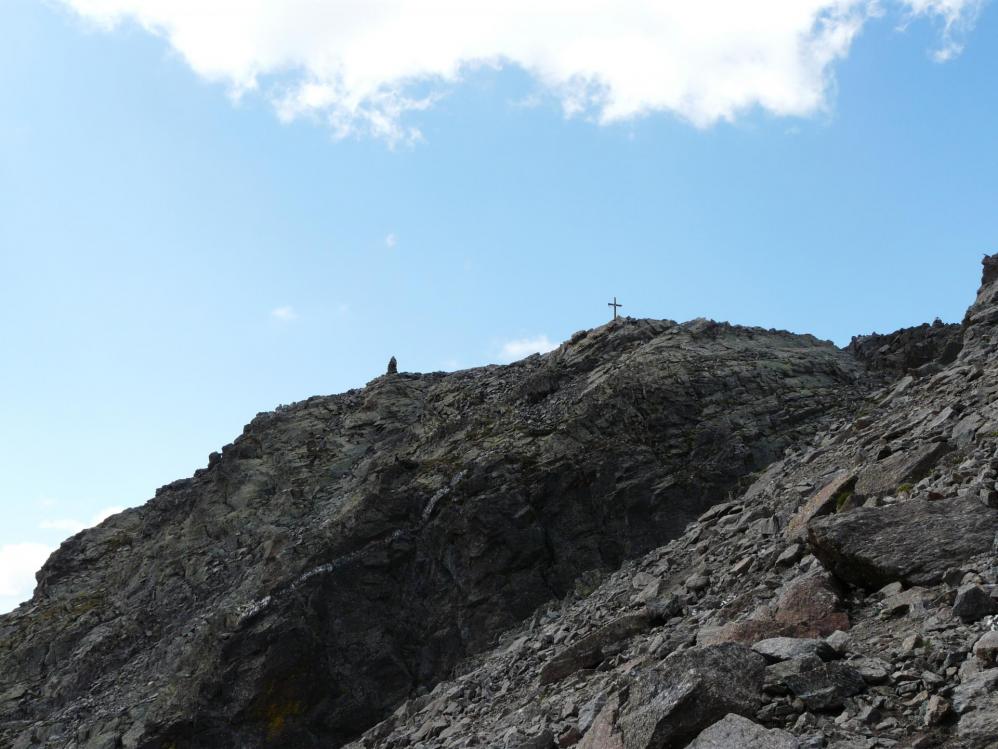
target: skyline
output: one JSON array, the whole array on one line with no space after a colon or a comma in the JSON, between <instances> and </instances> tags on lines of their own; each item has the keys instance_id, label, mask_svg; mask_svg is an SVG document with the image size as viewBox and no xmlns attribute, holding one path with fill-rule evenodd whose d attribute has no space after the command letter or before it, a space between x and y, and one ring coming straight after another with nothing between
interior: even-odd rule
<instances>
[{"instance_id":1,"label":"skyline","mask_svg":"<svg viewBox=\"0 0 998 749\"><path fill-rule=\"evenodd\" d=\"M998 17L990 3L852 2L763 3L755 16L733 14L721 29L679 3L675 23L685 41L669 48L660 28L653 42L670 51L649 70L676 69L674 89L659 88L641 56L620 68L610 52L630 45L650 6L629 4L638 21L606 25L607 4L596 3L578 33L593 75L582 88L571 37L540 23L518 48L509 29L461 15L448 35L417 24L385 70L349 52L361 36L383 46L398 30L366 18L342 40L304 11L294 24L273 4L261 3L250 32L197 16L197 4L104 0L12 0L0 8L0 191L0 286L4 423L0 430L0 504L9 520L0 532L0 612L29 596L32 570L63 538L115 509L142 504L164 483L190 475L258 413L320 393L343 392L382 374L392 354L403 371L450 370L514 360L610 320L609 300L622 301L622 314L682 321L701 317L811 334L843 346L853 336L942 320L958 322L978 287L980 255L996 249L998 95L990 85L998 71ZM756 77L729 50L746 50L766 63ZM473 28L476 48L433 43ZM298 108L281 112L279 91L296 92ZM245 50L206 64L203 49ZM388 4L401 23L413 17L407 3ZM486 21L499 11L483 2Z\"/></svg>"}]
</instances>

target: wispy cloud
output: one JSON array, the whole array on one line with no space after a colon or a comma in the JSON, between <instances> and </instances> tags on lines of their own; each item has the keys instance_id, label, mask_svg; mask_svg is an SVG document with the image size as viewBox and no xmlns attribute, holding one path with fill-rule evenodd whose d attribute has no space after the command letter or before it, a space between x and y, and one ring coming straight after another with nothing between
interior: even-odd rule
<instances>
[{"instance_id":1,"label":"wispy cloud","mask_svg":"<svg viewBox=\"0 0 998 749\"><path fill-rule=\"evenodd\" d=\"M965 36L973 27L987 0L906 0L903 4L907 6L912 17L926 17L938 19L943 25L940 45L932 51L933 58L938 62L947 62L963 52Z\"/></svg>"},{"instance_id":2,"label":"wispy cloud","mask_svg":"<svg viewBox=\"0 0 998 749\"><path fill-rule=\"evenodd\" d=\"M0 545L0 614L11 610L30 597L35 585L35 572L40 569L53 549L47 545L35 543L20 543L14 544Z\"/></svg>"},{"instance_id":3,"label":"wispy cloud","mask_svg":"<svg viewBox=\"0 0 998 749\"><path fill-rule=\"evenodd\" d=\"M61 0L85 18L108 30L128 20L165 39L201 77L226 84L235 96L262 89L285 121L305 116L324 120L338 138L366 133L395 143L420 139L419 130L408 121L411 114L428 108L475 68L516 66L534 77L538 95L558 99L565 114L609 124L654 112L670 112L702 128L758 108L780 116L807 116L826 108L836 62L846 57L856 36L871 19L892 14L896 21L929 18L942 24L942 41L935 58L945 60L957 53L985 0L589 0L581 5L558 0L375 0L361 3L327 3L304 0L240 3L229 0Z\"/></svg>"},{"instance_id":4,"label":"wispy cloud","mask_svg":"<svg viewBox=\"0 0 998 749\"><path fill-rule=\"evenodd\" d=\"M534 337L511 340L502 344L499 355L502 362L511 362L520 359L535 353L546 353L557 348L557 344L551 342L546 335L539 335Z\"/></svg>"},{"instance_id":5,"label":"wispy cloud","mask_svg":"<svg viewBox=\"0 0 998 749\"><path fill-rule=\"evenodd\" d=\"M385 245L390 249L397 247L398 240L397 235L393 233L389 233L385 238Z\"/></svg>"},{"instance_id":6,"label":"wispy cloud","mask_svg":"<svg viewBox=\"0 0 998 749\"><path fill-rule=\"evenodd\" d=\"M281 322L290 322L298 319L298 315L292 306L281 306L271 310L271 316L272 318Z\"/></svg>"},{"instance_id":7,"label":"wispy cloud","mask_svg":"<svg viewBox=\"0 0 998 749\"><path fill-rule=\"evenodd\" d=\"M110 516L123 511L123 507L115 506L104 508L91 517L89 521L83 521L73 518L52 518L42 520L39 524L39 528L46 530L56 530L70 534L75 534L87 528L98 525Z\"/></svg>"}]
</instances>

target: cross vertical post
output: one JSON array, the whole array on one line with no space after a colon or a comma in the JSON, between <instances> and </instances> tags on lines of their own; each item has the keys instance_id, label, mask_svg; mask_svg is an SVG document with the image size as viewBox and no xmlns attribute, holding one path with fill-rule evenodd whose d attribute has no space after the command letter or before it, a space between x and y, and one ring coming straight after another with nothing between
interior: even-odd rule
<instances>
[{"instance_id":1,"label":"cross vertical post","mask_svg":"<svg viewBox=\"0 0 998 749\"><path fill-rule=\"evenodd\" d=\"M613 320L617 319L617 308L624 306L618 303L614 295L613 302L607 304L613 308Z\"/></svg>"}]
</instances>

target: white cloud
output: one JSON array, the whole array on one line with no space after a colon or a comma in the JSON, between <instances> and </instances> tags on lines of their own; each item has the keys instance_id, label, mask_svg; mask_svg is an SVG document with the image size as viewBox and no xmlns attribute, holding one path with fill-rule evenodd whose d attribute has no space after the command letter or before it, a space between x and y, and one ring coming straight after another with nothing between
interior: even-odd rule
<instances>
[{"instance_id":1,"label":"white cloud","mask_svg":"<svg viewBox=\"0 0 998 749\"><path fill-rule=\"evenodd\" d=\"M971 26L984 0L581 0L365 0L361 2L302 0L61 0L84 17L106 30L128 20L163 38L202 77L226 84L235 95L262 88L284 120L311 115L325 120L338 138L365 132L395 142L419 138L419 132L405 121L407 113L428 108L467 72L482 67L517 66L531 73L540 90L556 97L567 115L585 115L607 124L655 111L673 113L699 126L707 126L757 107L781 116L805 116L824 109L835 62L846 56L855 37L870 18L892 13L905 21L926 16L942 23L943 42L935 57L943 61L959 51L959 37Z\"/></svg>"},{"instance_id":2,"label":"white cloud","mask_svg":"<svg viewBox=\"0 0 998 749\"><path fill-rule=\"evenodd\" d=\"M53 549L43 544L30 543L0 545L0 614L11 610L31 596L35 585L34 574L43 564Z\"/></svg>"},{"instance_id":3,"label":"white cloud","mask_svg":"<svg viewBox=\"0 0 998 749\"><path fill-rule=\"evenodd\" d=\"M905 4L912 16L933 17L941 21L943 25L941 45L933 51L933 58L939 62L945 62L960 54L963 49L962 37L971 30L987 0L905 0Z\"/></svg>"},{"instance_id":4,"label":"white cloud","mask_svg":"<svg viewBox=\"0 0 998 749\"><path fill-rule=\"evenodd\" d=\"M104 508L97 513L88 521L81 521L77 519L69 518L58 518L42 520L39 524L39 528L46 530L56 530L68 533L72 535L90 527L98 525L110 516L123 511L122 507L115 506Z\"/></svg>"},{"instance_id":5,"label":"white cloud","mask_svg":"<svg viewBox=\"0 0 998 749\"><path fill-rule=\"evenodd\" d=\"M523 358L534 353L545 353L557 348L557 344L551 342L546 335L540 335L535 337L519 339L508 341L502 345L500 352L500 357L503 362L510 362Z\"/></svg>"},{"instance_id":6,"label":"white cloud","mask_svg":"<svg viewBox=\"0 0 998 749\"><path fill-rule=\"evenodd\" d=\"M397 236L393 233L389 233L385 238L385 245L391 249L396 247L398 241Z\"/></svg>"},{"instance_id":7,"label":"white cloud","mask_svg":"<svg viewBox=\"0 0 998 749\"><path fill-rule=\"evenodd\" d=\"M298 319L298 315L291 306L283 306L275 308L271 312L271 317L282 322L290 322Z\"/></svg>"}]
</instances>

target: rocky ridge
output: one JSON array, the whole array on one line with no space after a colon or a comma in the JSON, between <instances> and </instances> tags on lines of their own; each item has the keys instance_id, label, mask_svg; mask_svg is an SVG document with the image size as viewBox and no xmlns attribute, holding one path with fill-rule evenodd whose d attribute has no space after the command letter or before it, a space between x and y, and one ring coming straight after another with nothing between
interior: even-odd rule
<instances>
[{"instance_id":1,"label":"rocky ridge","mask_svg":"<svg viewBox=\"0 0 998 749\"><path fill-rule=\"evenodd\" d=\"M998 747L998 299L998 256L986 258L982 287L954 342L950 330L916 329L865 349L877 377L906 360L916 368L868 396L860 409L786 451L739 496L709 508L677 538L601 578L582 578L570 594L539 607L526 622L504 634L496 648L460 663L451 679L408 701L349 747L448 749L466 747L620 749L772 747L783 749L870 749L877 747L981 749ZM936 338L938 357L924 362L926 333ZM902 351L905 341L914 341L921 352L910 357Z\"/></svg>"},{"instance_id":2,"label":"rocky ridge","mask_svg":"<svg viewBox=\"0 0 998 749\"><path fill-rule=\"evenodd\" d=\"M163 487L151 501L68 539L40 570L34 598L0 620L0 746L102 749L186 747L330 747L349 741L399 708L391 731L382 724L363 741L396 745L477 741L491 746L531 732L533 725L498 727L491 712L472 718L466 709L496 710L530 692L526 680L497 695L491 681L477 687L478 702L444 703L445 714L424 730L425 694L454 672L507 667L492 652L497 636L531 620L540 605L582 592L601 575L677 536L707 508L741 492L751 475L858 406L872 381L852 355L808 336L712 323L620 319L593 331L581 332L552 353L509 365L447 374L390 374L340 396L320 397L261 415L193 477ZM617 598L601 603L605 585L578 604L586 621L537 647L536 627L502 642L517 664L503 678L518 674L620 614ZM637 644L651 622L672 621L677 613L648 593L649 609L620 630ZM730 703L708 671L676 700L704 700L715 714ZM621 643L598 640L581 658L603 678ZM751 512L742 515L765 540L779 531L776 519ZM668 642L697 634L696 612L666 630ZM749 685L737 703L741 713L758 701ZM664 677L641 682L651 699L667 681ZM621 714L638 729L656 737L659 727ZM684 607L711 595L717 573L700 590ZM681 571L681 561L660 557L670 570ZM540 734L557 724L544 712ZM677 721L685 737L696 726ZM419 727L396 719L410 714Z\"/></svg>"}]
</instances>

